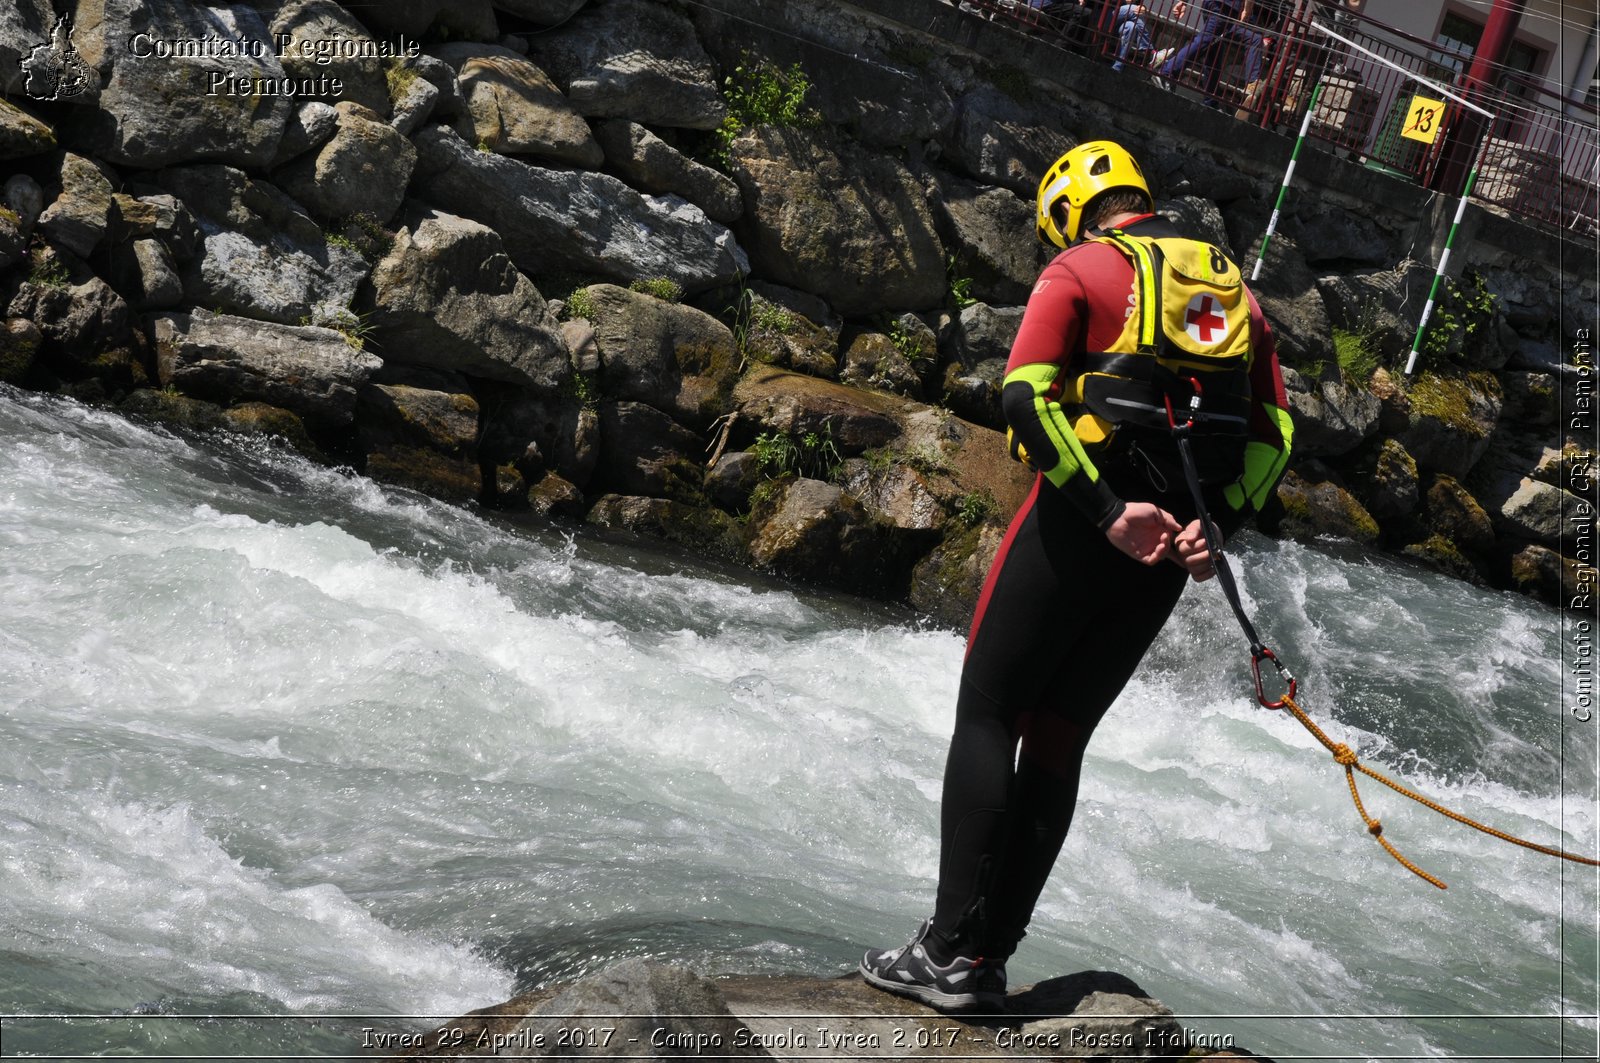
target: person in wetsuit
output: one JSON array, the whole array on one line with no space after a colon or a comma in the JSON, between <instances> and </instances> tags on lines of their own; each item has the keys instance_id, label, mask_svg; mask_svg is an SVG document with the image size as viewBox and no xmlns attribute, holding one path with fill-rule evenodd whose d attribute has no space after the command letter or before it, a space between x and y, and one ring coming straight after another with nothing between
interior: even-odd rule
<instances>
[{"instance_id":1,"label":"person in wetsuit","mask_svg":"<svg viewBox=\"0 0 1600 1063\"><path fill-rule=\"evenodd\" d=\"M1135 269L1138 248L1181 236L1168 221L1153 214L1149 187L1132 155L1111 141L1094 141L1070 150L1045 174L1037 200L1039 238L1064 250L1040 273L1011 352L1002 397L1013 454L1038 470L1032 492L1013 520L991 568L970 628L942 794L939 879L934 912L904 947L868 950L859 965L864 979L879 987L949 1010L1004 1007L1006 961L1021 940L1073 819L1084 752L1092 733L1164 625L1188 580L1212 575L1209 551L1167 425L1108 429L1088 408L1097 393L1129 406L1150 386L1145 407L1160 405L1159 388L1168 388L1181 415L1191 386L1141 368L1156 361L1138 335L1149 290ZM1233 369L1209 375L1201 409L1231 384L1238 393L1236 433L1194 437L1209 512L1225 536L1267 500L1287 461L1292 431L1271 333L1258 306L1239 281L1234 306L1235 340L1246 352ZM1237 268L1208 243L1155 244L1220 269L1237 282ZM1209 337L1212 318L1187 319Z\"/></svg>"}]
</instances>

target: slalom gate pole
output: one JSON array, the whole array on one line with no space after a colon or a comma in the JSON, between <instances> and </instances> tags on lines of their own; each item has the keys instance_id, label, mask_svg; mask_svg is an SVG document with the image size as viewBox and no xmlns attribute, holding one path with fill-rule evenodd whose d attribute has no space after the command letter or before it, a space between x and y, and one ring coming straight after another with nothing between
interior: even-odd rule
<instances>
[{"instance_id":1,"label":"slalom gate pole","mask_svg":"<svg viewBox=\"0 0 1600 1063\"><path fill-rule=\"evenodd\" d=\"M1488 139L1486 135L1481 142L1466 180L1436 271L1427 300L1424 306L1404 370L1405 376L1410 377L1414 371L1426 327L1434 308L1439 287L1445 275L1456 235L1467 208L1470 196L1477 179Z\"/></svg>"},{"instance_id":2,"label":"slalom gate pole","mask_svg":"<svg viewBox=\"0 0 1600 1063\"><path fill-rule=\"evenodd\" d=\"M1324 85L1319 74L1319 79L1310 98L1289 163L1279 190L1259 252L1250 277L1252 283L1259 277L1270 240L1275 232L1286 195L1291 183L1295 169Z\"/></svg>"}]
</instances>

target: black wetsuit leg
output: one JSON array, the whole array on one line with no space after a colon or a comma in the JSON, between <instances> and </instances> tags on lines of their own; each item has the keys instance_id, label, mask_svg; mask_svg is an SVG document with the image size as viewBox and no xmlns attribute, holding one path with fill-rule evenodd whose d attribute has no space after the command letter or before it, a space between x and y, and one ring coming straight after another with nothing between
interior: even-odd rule
<instances>
[{"instance_id":1,"label":"black wetsuit leg","mask_svg":"<svg viewBox=\"0 0 1600 1063\"><path fill-rule=\"evenodd\" d=\"M1180 597L1188 575L1172 562L1144 566L1116 550L1060 493L1041 482L1016 518L990 575L987 594L974 621L959 691L955 727L944 778L940 879L933 927L953 949L1000 958L1010 954L1021 936L1068 831L1076 803L1082 757L1093 730L1135 670ZM1176 499L1160 499L1183 522L1188 518Z\"/></svg>"}]
</instances>

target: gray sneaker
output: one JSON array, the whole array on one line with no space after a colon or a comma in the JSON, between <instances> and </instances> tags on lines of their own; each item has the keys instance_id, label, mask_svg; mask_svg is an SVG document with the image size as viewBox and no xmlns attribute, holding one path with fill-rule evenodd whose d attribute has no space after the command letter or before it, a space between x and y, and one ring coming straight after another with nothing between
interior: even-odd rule
<instances>
[{"instance_id":1,"label":"gray sneaker","mask_svg":"<svg viewBox=\"0 0 1600 1063\"><path fill-rule=\"evenodd\" d=\"M1003 1011L1006 994L1005 962L958 956L945 966L934 964L922 944L931 929L931 920L925 920L909 943L896 949L868 949L858 967L865 981L885 991L913 998L939 1010L966 1010L981 1008L994 1012Z\"/></svg>"}]
</instances>

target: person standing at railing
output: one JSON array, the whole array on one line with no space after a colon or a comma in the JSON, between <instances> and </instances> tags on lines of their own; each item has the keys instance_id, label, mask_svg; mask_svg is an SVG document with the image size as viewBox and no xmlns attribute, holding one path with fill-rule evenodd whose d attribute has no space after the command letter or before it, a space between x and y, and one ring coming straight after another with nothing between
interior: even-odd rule
<instances>
[{"instance_id":1,"label":"person standing at railing","mask_svg":"<svg viewBox=\"0 0 1600 1063\"><path fill-rule=\"evenodd\" d=\"M1246 24L1252 13L1253 0L1202 0L1201 8L1203 15L1200 31L1155 71L1158 77L1167 80L1176 80L1191 61L1230 41L1240 42L1246 48L1243 62L1247 99L1259 91L1261 78L1261 57L1265 39ZM1173 6L1172 16L1180 21L1188 15L1189 5L1182 0ZM1215 81L1208 71L1207 83ZM1207 99L1208 105L1215 105L1215 101Z\"/></svg>"}]
</instances>

